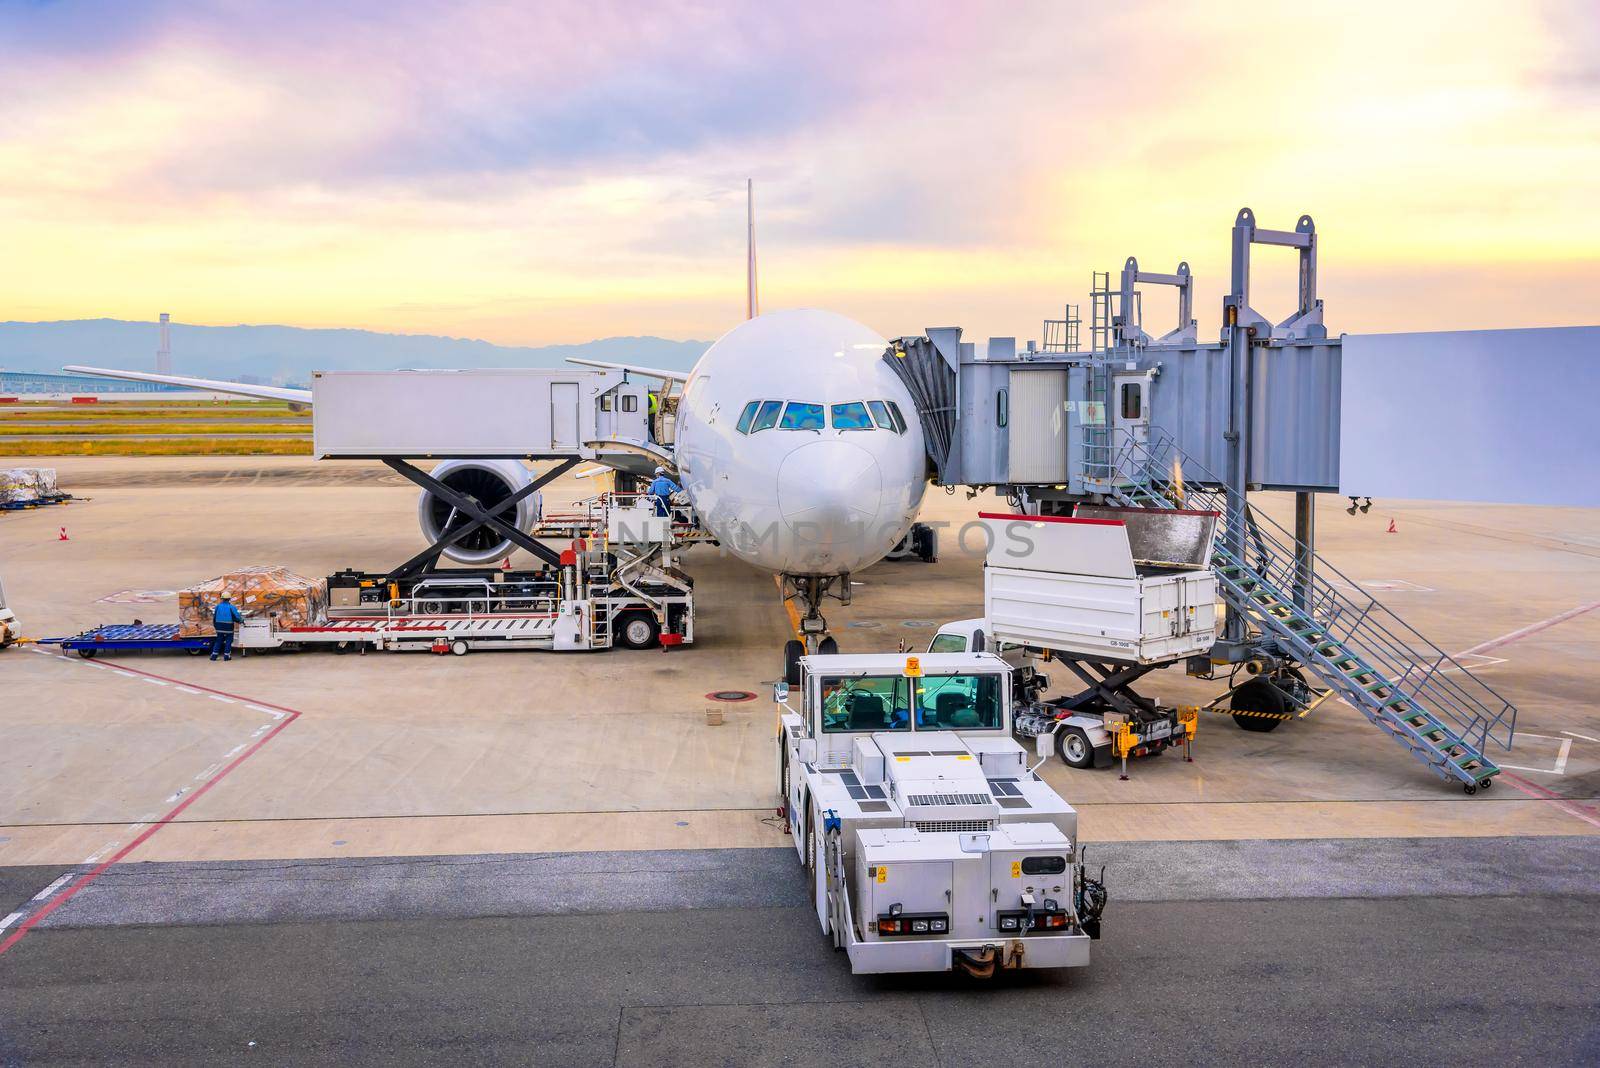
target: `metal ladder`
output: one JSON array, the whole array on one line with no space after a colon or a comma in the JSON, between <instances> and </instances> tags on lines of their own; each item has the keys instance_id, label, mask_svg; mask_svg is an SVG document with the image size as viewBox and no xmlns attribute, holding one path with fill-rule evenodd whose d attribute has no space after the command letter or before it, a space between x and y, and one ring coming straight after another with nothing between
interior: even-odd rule
<instances>
[{"instance_id":1,"label":"metal ladder","mask_svg":"<svg viewBox=\"0 0 1600 1068\"><path fill-rule=\"evenodd\" d=\"M1312 582L1303 589L1297 583L1295 558L1308 550L1283 528L1245 506L1230 508L1224 491L1200 487L1221 485L1162 435L1147 442L1124 442L1104 466L1105 481L1096 488L1121 504L1135 507L1200 508L1222 512L1214 541L1213 566L1225 601L1442 779L1461 783L1468 794L1486 787L1500 769L1483 754L1489 740L1509 750L1514 738L1516 708L1464 667L1315 553ZM1229 549L1229 523L1245 527L1243 559ZM1187 492L1165 476L1175 458L1182 463Z\"/></svg>"}]
</instances>

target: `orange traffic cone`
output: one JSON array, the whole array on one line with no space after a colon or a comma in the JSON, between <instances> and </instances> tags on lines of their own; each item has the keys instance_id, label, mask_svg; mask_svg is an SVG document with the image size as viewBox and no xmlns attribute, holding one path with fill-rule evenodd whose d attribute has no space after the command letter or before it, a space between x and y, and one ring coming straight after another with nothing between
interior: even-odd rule
<instances>
[{"instance_id":1,"label":"orange traffic cone","mask_svg":"<svg viewBox=\"0 0 1600 1068\"><path fill-rule=\"evenodd\" d=\"M1394 518L1391 517L1386 533L1398 533Z\"/></svg>"},{"instance_id":2,"label":"orange traffic cone","mask_svg":"<svg viewBox=\"0 0 1600 1068\"><path fill-rule=\"evenodd\" d=\"M70 540L64 526L59 527L58 541L68 541Z\"/></svg>"}]
</instances>

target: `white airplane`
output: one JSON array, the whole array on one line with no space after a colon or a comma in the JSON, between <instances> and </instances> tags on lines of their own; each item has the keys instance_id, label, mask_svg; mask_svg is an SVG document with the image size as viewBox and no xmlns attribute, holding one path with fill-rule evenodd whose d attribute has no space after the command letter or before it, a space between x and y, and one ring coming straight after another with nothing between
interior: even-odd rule
<instances>
[{"instance_id":1,"label":"white airplane","mask_svg":"<svg viewBox=\"0 0 1600 1068\"><path fill-rule=\"evenodd\" d=\"M614 369L683 385L672 452L684 491L701 524L735 557L782 577L784 598L794 598L803 610L802 640L789 641L785 658L791 663L802 652L835 649L820 607L827 596L849 599L849 576L882 559L907 536L928 484L923 433L912 396L884 359L888 341L852 319L820 309L757 313L753 223L748 256L747 307L750 318L716 341L687 372L575 359L577 364ZM436 466L432 475L490 505L527 483L526 469L509 461L455 460ZM73 365L65 370L311 405L311 391ZM476 565L497 559L510 547L499 535L480 528L481 539L452 547L451 558ZM424 535L436 541L452 520L425 491L419 509ZM517 516L521 530L537 520L536 503Z\"/></svg>"}]
</instances>

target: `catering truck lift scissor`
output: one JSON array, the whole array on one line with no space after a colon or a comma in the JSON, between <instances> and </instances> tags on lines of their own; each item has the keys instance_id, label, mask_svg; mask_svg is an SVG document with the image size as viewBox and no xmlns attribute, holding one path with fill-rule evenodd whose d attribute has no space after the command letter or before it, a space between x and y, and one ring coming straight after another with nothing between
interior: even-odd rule
<instances>
[{"instance_id":1,"label":"catering truck lift scissor","mask_svg":"<svg viewBox=\"0 0 1600 1068\"><path fill-rule=\"evenodd\" d=\"M775 689L782 706L778 750L782 805L820 926L859 974L961 970L983 978L1001 969L1087 966L1106 898L1102 882L1086 876L1077 842L1077 812L1035 774L1026 750L1012 738L1012 667L993 653L940 655L814 655L801 658L797 710L785 683Z\"/></svg>"}]
</instances>

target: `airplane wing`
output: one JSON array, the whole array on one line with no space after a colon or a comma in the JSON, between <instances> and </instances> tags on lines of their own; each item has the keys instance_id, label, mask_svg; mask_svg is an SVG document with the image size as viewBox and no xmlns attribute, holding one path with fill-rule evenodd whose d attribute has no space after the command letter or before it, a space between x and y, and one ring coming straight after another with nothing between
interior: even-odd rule
<instances>
[{"instance_id":1,"label":"airplane wing","mask_svg":"<svg viewBox=\"0 0 1600 1068\"><path fill-rule=\"evenodd\" d=\"M121 379L175 385L197 390L212 391L262 399L278 400L311 406L313 395L310 390L249 384L161 374L73 365L62 368L67 371Z\"/></svg>"},{"instance_id":2,"label":"airplane wing","mask_svg":"<svg viewBox=\"0 0 1600 1068\"><path fill-rule=\"evenodd\" d=\"M690 371L667 370L620 363L600 361L582 358L568 357L566 361L574 364L602 369L619 370L672 382L685 382L690 376Z\"/></svg>"}]
</instances>

